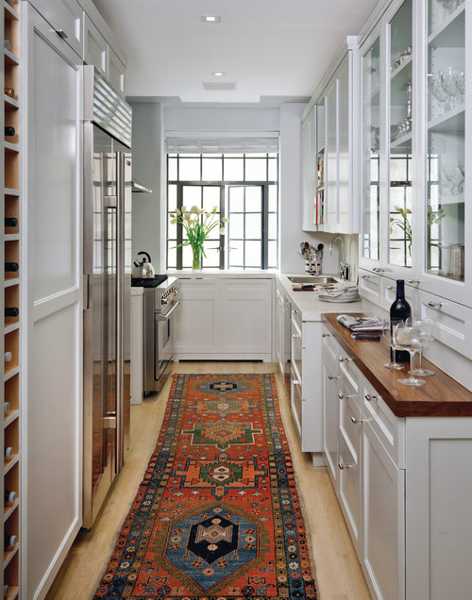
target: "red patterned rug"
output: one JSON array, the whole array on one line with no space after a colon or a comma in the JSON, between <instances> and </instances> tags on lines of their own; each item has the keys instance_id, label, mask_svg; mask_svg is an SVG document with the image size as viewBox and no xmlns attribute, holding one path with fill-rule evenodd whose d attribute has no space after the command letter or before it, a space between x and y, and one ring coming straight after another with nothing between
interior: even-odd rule
<instances>
[{"instance_id":1,"label":"red patterned rug","mask_svg":"<svg viewBox=\"0 0 472 600\"><path fill-rule=\"evenodd\" d=\"M133 598L173 598L186 600L262 599L266 598L315 599L317 592L311 569L308 544L288 445L278 408L275 379L270 375L175 375L158 443L132 507L123 527L109 564L95 597L100 599Z\"/></svg>"}]
</instances>

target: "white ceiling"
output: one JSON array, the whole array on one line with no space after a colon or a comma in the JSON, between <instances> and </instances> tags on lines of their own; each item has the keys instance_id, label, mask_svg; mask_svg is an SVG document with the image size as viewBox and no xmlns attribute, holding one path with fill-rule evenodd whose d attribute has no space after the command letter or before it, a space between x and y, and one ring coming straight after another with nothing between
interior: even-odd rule
<instances>
[{"instance_id":1,"label":"white ceiling","mask_svg":"<svg viewBox=\"0 0 472 600\"><path fill-rule=\"evenodd\" d=\"M96 4L117 36L127 57L128 67L127 93L131 96L180 97L183 101L200 102L258 102L261 96L309 97L314 87L342 47L345 35L358 33L378 0L108 0L95 0ZM216 71L225 71L225 77L217 81L236 82L236 89L228 91L204 90L203 81L215 81L211 74ZM202 15L221 15L222 24L203 24L200 19Z\"/></svg>"}]
</instances>

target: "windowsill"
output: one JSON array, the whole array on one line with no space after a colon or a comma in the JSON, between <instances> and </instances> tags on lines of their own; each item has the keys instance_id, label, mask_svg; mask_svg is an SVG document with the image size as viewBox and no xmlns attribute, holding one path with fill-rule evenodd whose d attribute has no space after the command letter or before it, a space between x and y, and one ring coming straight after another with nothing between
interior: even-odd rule
<instances>
[{"instance_id":1,"label":"windowsill","mask_svg":"<svg viewBox=\"0 0 472 600\"><path fill-rule=\"evenodd\" d=\"M280 272L276 269L244 269L239 270L233 269L234 270L224 269L204 269L200 270L184 269L181 270L177 269L168 269L166 274L181 277L197 278L202 277L232 277L230 276L239 277L246 277L250 278L255 276L265 278L273 278Z\"/></svg>"}]
</instances>

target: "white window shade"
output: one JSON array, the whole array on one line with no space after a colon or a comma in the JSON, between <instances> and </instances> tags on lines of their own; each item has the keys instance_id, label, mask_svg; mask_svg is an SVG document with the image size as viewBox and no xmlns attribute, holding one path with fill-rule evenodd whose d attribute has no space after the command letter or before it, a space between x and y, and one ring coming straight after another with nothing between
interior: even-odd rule
<instances>
[{"instance_id":1,"label":"white window shade","mask_svg":"<svg viewBox=\"0 0 472 600\"><path fill-rule=\"evenodd\" d=\"M272 137L205 138L168 137L166 141L167 149L167 153L192 153L196 154L227 153L277 153L279 149L279 140L277 135Z\"/></svg>"}]
</instances>

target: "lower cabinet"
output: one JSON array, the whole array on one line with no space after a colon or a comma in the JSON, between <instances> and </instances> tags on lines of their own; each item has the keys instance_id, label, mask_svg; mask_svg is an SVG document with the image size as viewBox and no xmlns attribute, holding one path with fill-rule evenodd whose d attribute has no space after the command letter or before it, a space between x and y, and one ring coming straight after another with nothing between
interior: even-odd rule
<instances>
[{"instance_id":1,"label":"lower cabinet","mask_svg":"<svg viewBox=\"0 0 472 600\"><path fill-rule=\"evenodd\" d=\"M372 596L375 600L467 600L471 598L472 578L470 551L472 544L472 528L470 517L472 502L472 472L469 465L472 452L472 418L396 417L346 354L333 336L324 328L322 332L323 447L328 470Z\"/></svg>"},{"instance_id":2,"label":"lower cabinet","mask_svg":"<svg viewBox=\"0 0 472 600\"><path fill-rule=\"evenodd\" d=\"M182 305L175 322L175 349L177 359L248 359L270 361L272 357L272 279L229 278L220 276L214 277L189 277L180 277Z\"/></svg>"}]
</instances>

